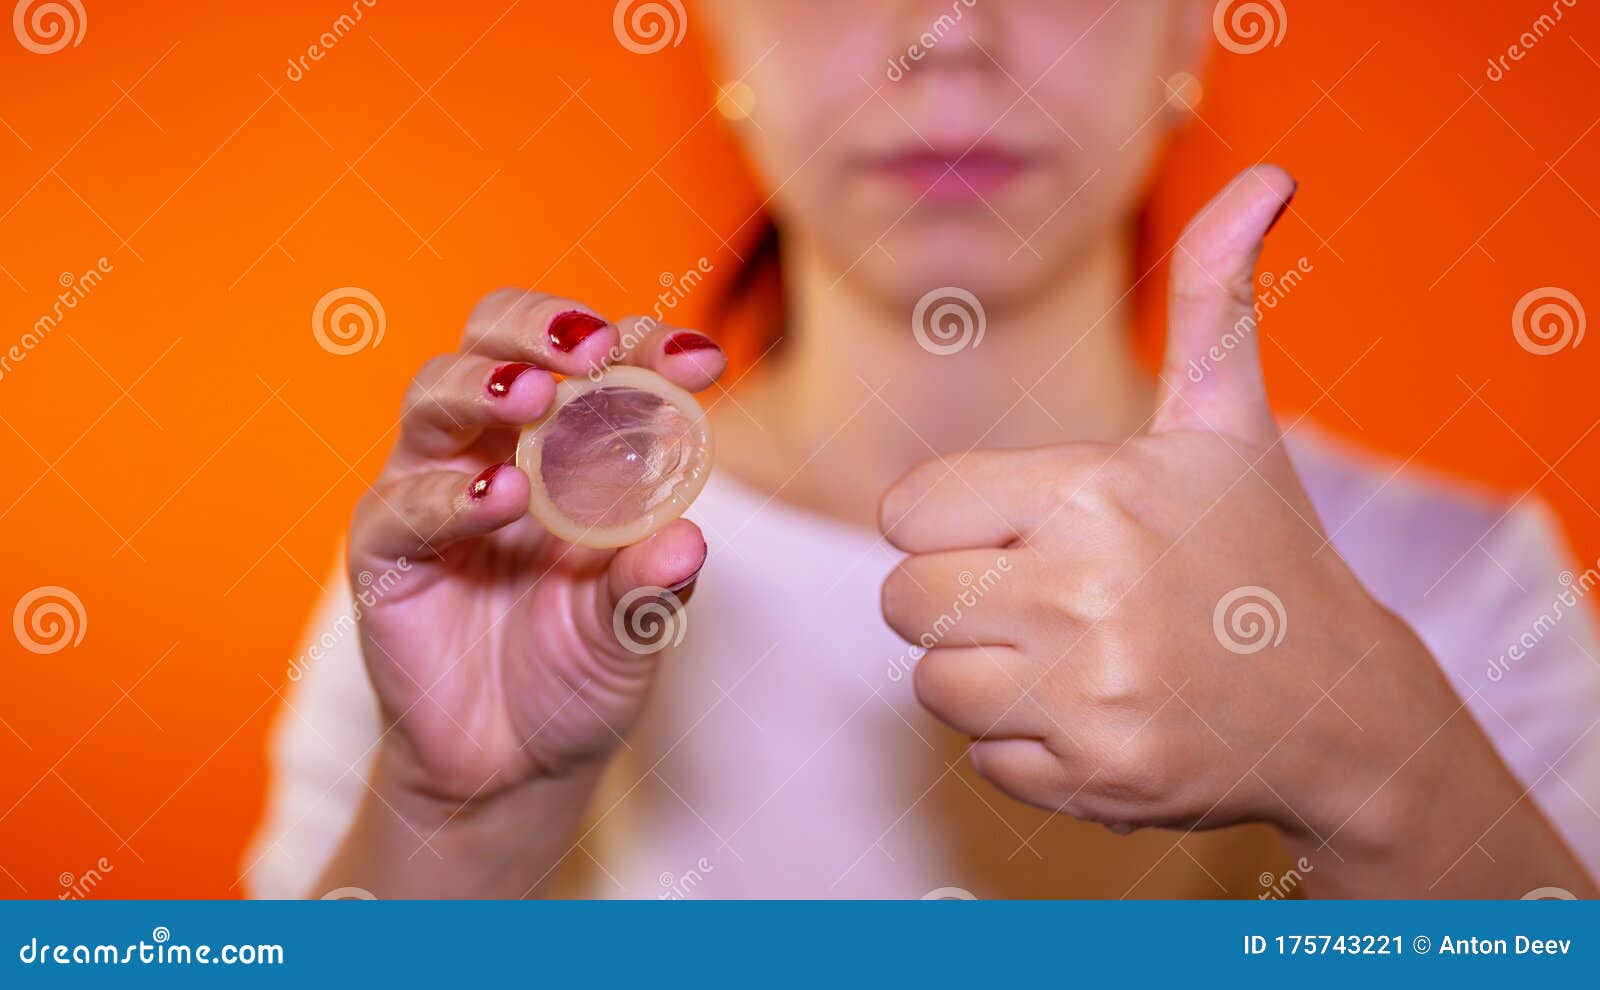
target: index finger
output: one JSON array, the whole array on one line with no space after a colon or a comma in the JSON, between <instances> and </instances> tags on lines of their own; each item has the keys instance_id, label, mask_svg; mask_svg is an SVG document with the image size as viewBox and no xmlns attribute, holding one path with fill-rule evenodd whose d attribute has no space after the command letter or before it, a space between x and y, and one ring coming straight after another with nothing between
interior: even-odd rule
<instances>
[{"instance_id":1,"label":"index finger","mask_svg":"<svg viewBox=\"0 0 1600 990\"><path fill-rule=\"evenodd\" d=\"M468 319L462 349L500 360L529 362L547 370L569 375L582 374L602 369L619 345L618 329L589 307L576 300L518 288L502 288L487 295L477 305Z\"/></svg>"},{"instance_id":2,"label":"index finger","mask_svg":"<svg viewBox=\"0 0 1600 990\"><path fill-rule=\"evenodd\" d=\"M1084 456L1083 450L1094 445L1073 444L1048 447L968 451L958 455L929 459L910 470L885 492L879 507L879 526L890 544L906 552L918 554L968 549L999 548L1023 542L1073 498L1074 486L1081 486L1090 469L1103 458Z\"/></svg>"}]
</instances>

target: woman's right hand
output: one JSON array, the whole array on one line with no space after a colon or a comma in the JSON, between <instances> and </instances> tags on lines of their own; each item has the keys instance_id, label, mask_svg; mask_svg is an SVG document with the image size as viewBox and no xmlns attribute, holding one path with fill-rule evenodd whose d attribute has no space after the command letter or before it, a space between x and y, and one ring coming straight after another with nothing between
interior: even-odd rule
<instances>
[{"instance_id":1,"label":"woman's right hand","mask_svg":"<svg viewBox=\"0 0 1600 990\"><path fill-rule=\"evenodd\" d=\"M545 415L555 395L554 373L580 376L612 362L648 367L691 392L709 387L726 367L726 356L705 336L636 318L611 325L577 302L535 292L504 288L485 297L469 318L461 351L431 360L419 371L405 399L397 443L377 483L360 502L352 522L348 566L355 588L369 599L359 618L365 662L386 723L373 790L381 805L363 818L393 813L412 832L485 817L485 808L519 804L518 793L579 804L642 710L657 664L647 647L617 633L613 615L626 595L639 589L667 589L681 602L705 560L706 546L698 526L680 519L639 543L616 551L581 548L552 537L528 514L529 480L511 462L520 427ZM674 604L672 599L646 592L640 604ZM360 820L342 855L362 839ZM560 818L576 820L577 809L564 809ZM555 810L531 809L536 818Z\"/></svg>"}]
</instances>

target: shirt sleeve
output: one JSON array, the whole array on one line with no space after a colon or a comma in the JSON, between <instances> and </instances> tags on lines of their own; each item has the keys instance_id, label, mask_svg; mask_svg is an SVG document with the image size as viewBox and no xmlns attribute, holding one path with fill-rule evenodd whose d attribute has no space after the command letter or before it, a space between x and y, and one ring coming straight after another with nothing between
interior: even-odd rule
<instances>
[{"instance_id":1,"label":"shirt sleeve","mask_svg":"<svg viewBox=\"0 0 1600 990\"><path fill-rule=\"evenodd\" d=\"M1477 529L1481 534L1414 604L1414 626L1451 676L1458 693L1508 764L1592 875L1600 876L1600 656L1593 611L1600 586L1600 565L1575 566L1551 512L1531 498Z\"/></svg>"},{"instance_id":2,"label":"shirt sleeve","mask_svg":"<svg viewBox=\"0 0 1600 990\"><path fill-rule=\"evenodd\" d=\"M245 889L251 897L278 899L322 896L313 886L353 821L364 791L381 728L378 708L362 659L353 598L342 570L329 581L287 674L290 683L271 734L269 754L269 788L266 813L246 855L244 866Z\"/></svg>"}]
</instances>

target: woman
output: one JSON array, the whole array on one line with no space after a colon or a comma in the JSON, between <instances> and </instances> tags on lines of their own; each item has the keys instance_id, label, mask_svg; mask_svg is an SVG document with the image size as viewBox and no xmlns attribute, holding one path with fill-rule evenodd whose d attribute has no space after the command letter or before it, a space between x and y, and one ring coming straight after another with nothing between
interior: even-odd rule
<instances>
[{"instance_id":1,"label":"woman","mask_svg":"<svg viewBox=\"0 0 1600 990\"><path fill-rule=\"evenodd\" d=\"M1197 0L974 3L710 0L694 8L725 78L747 82L754 105L740 132L772 195L787 303L782 344L726 392L723 351L704 334L607 316L545 291L500 290L472 311L461 352L428 363L411 386L396 450L351 524L350 575L392 575L360 608L360 629L311 666L290 703L277 748L279 784L250 873L256 893L289 897L349 888L390 896L1284 896L1518 896L1547 887L1589 897L1600 852L1600 650L1582 609L1491 680L1483 663L1520 639L1562 591L1563 554L1547 516L1356 457L1295 422L1281 433L1265 403L1252 316L1255 256L1295 192L1289 175L1269 165L1246 170L1197 217L1174 250L1167 361L1152 381L1130 347L1135 215L1157 151L1185 114L1163 82L1195 72L1210 40L1211 5ZM555 374L581 374L618 355L705 394L718 440L717 474L687 518L614 554L558 544L527 517L528 479L507 465L516 428L547 409ZM617 612L644 592L648 604L680 606L687 635L667 652L645 653ZM946 303L967 307L966 339L941 334ZM317 632L352 611L344 594L322 604Z\"/></svg>"}]
</instances>

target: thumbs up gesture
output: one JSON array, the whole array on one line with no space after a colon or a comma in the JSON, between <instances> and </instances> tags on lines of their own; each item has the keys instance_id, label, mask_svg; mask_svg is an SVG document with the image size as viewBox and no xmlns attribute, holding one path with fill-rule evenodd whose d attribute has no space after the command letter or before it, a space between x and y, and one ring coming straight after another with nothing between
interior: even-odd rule
<instances>
[{"instance_id":1,"label":"thumbs up gesture","mask_svg":"<svg viewBox=\"0 0 1600 990\"><path fill-rule=\"evenodd\" d=\"M1519 798L1491 747L1465 716L1442 671L1410 629L1372 598L1331 546L1285 452L1264 392L1254 319L1254 270L1263 240L1296 187L1285 171L1264 165L1237 176L1186 229L1173 253L1169 338L1157 408L1146 432L1118 445L1077 442L1031 449L981 450L923 463L901 478L881 500L880 523L888 541L908 554L881 589L884 615L894 631L925 652L913 672L917 697L935 716L974 739L969 755L976 772L1019 800L1125 831L1137 827L1207 828L1247 821L1270 821L1315 848L1389 842L1416 777L1443 765L1432 749L1408 764L1434 728L1449 721L1450 759L1472 761L1506 798L1484 815L1480 829ZM1466 834L1459 849L1440 849L1444 867L1474 840Z\"/></svg>"}]
</instances>

